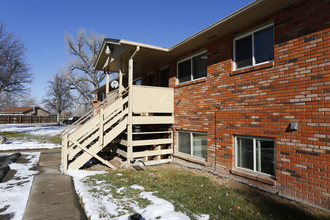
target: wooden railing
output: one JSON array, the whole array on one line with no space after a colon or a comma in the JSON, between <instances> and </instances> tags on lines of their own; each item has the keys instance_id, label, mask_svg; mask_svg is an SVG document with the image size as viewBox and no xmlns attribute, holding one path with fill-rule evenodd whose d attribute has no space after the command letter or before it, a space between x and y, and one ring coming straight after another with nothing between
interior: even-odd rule
<instances>
[{"instance_id":1,"label":"wooden railing","mask_svg":"<svg viewBox=\"0 0 330 220\"><path fill-rule=\"evenodd\" d=\"M120 95L118 92L118 90L116 90L108 94L105 100L97 105L91 110L81 117L62 132L62 136L63 136L74 130L82 124L83 124L88 120L90 119L95 115L99 113L100 109L111 104L117 99L122 96L128 93L128 86Z\"/></svg>"},{"instance_id":2,"label":"wooden railing","mask_svg":"<svg viewBox=\"0 0 330 220\"><path fill-rule=\"evenodd\" d=\"M90 159L94 157L106 165L113 169L117 169L107 161L96 154L101 150L122 132L126 129L128 109L127 110L128 96L128 88L119 94L118 92L110 94L107 99L95 107L78 121L71 126L62 133L62 161L63 171L66 172L68 168L74 169L78 169L86 163Z\"/></svg>"}]
</instances>

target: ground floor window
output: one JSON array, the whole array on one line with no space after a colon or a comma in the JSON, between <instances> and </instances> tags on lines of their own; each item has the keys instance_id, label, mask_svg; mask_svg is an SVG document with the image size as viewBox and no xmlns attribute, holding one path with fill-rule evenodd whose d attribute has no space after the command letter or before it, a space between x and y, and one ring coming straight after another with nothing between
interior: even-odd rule
<instances>
[{"instance_id":1,"label":"ground floor window","mask_svg":"<svg viewBox=\"0 0 330 220\"><path fill-rule=\"evenodd\" d=\"M207 157L207 135L206 133L194 132L182 131L178 131L178 150L179 152L199 157L206 159Z\"/></svg>"},{"instance_id":2,"label":"ground floor window","mask_svg":"<svg viewBox=\"0 0 330 220\"><path fill-rule=\"evenodd\" d=\"M259 172L273 176L275 176L275 140L271 139L263 138L251 137L247 137L235 136L235 161L236 167L247 169L257 172Z\"/></svg>"}]
</instances>

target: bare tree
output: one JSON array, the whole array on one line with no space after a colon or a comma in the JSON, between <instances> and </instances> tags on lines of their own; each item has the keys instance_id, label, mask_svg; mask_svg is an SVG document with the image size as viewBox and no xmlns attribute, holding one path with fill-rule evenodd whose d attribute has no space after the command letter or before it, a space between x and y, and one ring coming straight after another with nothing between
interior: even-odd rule
<instances>
[{"instance_id":1,"label":"bare tree","mask_svg":"<svg viewBox=\"0 0 330 220\"><path fill-rule=\"evenodd\" d=\"M92 98L91 91L99 87L101 82L106 77L102 72L92 69L103 42L104 36L96 34L92 31L90 35L87 35L85 29L82 29L78 31L77 39L75 41L70 34L66 33L65 36L65 41L69 54L73 55L74 59L70 62L68 66L68 70L66 74L66 78L75 89L80 93L80 97L84 103L88 103Z\"/></svg>"},{"instance_id":2,"label":"bare tree","mask_svg":"<svg viewBox=\"0 0 330 220\"><path fill-rule=\"evenodd\" d=\"M35 97L31 96L31 94L30 93L18 94L10 94L3 92L4 93L0 93L0 110L3 110L15 107L20 107L27 106L31 107L34 106L38 106L39 104Z\"/></svg>"},{"instance_id":3,"label":"bare tree","mask_svg":"<svg viewBox=\"0 0 330 220\"><path fill-rule=\"evenodd\" d=\"M25 84L31 83L32 79L30 68L26 62L25 57L25 53L26 49L24 43L20 40L14 37L12 33L8 34L5 30L5 25L2 23L0 23L0 93L14 94L21 94L22 92L26 92Z\"/></svg>"},{"instance_id":4,"label":"bare tree","mask_svg":"<svg viewBox=\"0 0 330 220\"><path fill-rule=\"evenodd\" d=\"M63 75L59 73L55 75L54 75L52 81L48 81L47 97L43 99L43 103L44 103L46 108L52 111L55 111L57 115L57 122L59 125L60 121L60 114L65 110L72 106L72 98L70 90L70 85Z\"/></svg>"}]
</instances>

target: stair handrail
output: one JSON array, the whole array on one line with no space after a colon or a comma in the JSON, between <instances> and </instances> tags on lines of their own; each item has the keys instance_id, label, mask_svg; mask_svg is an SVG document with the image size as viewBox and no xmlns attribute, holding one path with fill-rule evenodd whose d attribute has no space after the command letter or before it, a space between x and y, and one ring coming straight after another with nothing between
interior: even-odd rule
<instances>
[{"instance_id":1,"label":"stair handrail","mask_svg":"<svg viewBox=\"0 0 330 220\"><path fill-rule=\"evenodd\" d=\"M129 86L123 89L122 94L119 94L117 91L119 90L114 90L117 92L112 92L107 95L111 95L108 97L103 101L98 104L92 109L81 117L71 125L62 132L62 137L67 134L75 128L87 121L87 119L91 118L94 114L100 111L100 110L103 106L112 104L115 101L123 96L128 93L129 87ZM109 99L112 98L111 100Z\"/></svg>"}]
</instances>

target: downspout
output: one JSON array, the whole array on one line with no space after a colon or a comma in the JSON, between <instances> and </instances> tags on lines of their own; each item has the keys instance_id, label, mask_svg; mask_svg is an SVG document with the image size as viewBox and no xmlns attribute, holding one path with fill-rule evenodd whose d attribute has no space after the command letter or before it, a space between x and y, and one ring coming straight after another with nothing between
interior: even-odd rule
<instances>
[{"instance_id":1,"label":"downspout","mask_svg":"<svg viewBox=\"0 0 330 220\"><path fill-rule=\"evenodd\" d=\"M127 144L128 142L127 151L127 163L130 164L131 162L133 152L132 145L132 124L133 106L132 107L133 99L133 63L134 65L133 60L135 56L136 56L140 49L140 46L137 46L134 52L131 56L129 60L128 67L129 87L128 104L128 117L127 136Z\"/></svg>"},{"instance_id":2,"label":"downspout","mask_svg":"<svg viewBox=\"0 0 330 220\"><path fill-rule=\"evenodd\" d=\"M217 105L215 109L214 108L215 119L214 130L215 128L214 132L215 136L214 134L214 140L215 144L214 149L215 147L214 156L215 162L214 173L216 172L217 160L217 154L216 156L217 148L217 143L216 138L217 140L217 113L220 109L221 111L220 106Z\"/></svg>"},{"instance_id":3,"label":"downspout","mask_svg":"<svg viewBox=\"0 0 330 220\"><path fill-rule=\"evenodd\" d=\"M123 85L123 80L122 65L122 59L120 59L120 63L119 74L119 94L121 94L124 88Z\"/></svg>"}]
</instances>

